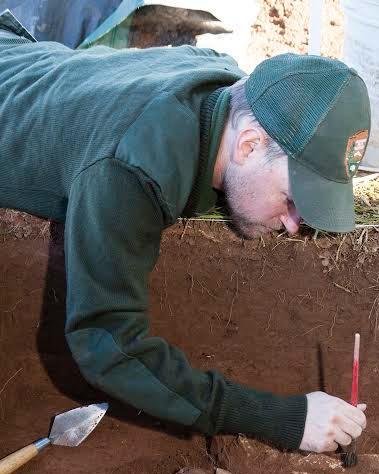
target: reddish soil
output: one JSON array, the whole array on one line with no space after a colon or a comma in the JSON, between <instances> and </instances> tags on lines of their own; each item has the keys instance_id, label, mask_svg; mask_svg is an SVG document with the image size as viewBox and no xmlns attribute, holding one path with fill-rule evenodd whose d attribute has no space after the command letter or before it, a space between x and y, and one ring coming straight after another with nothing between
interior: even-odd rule
<instances>
[{"instance_id":1,"label":"reddish soil","mask_svg":"<svg viewBox=\"0 0 379 474\"><path fill-rule=\"evenodd\" d=\"M309 234L291 239L273 237L244 243L221 224L191 223L186 227L179 224L165 233L160 259L151 277L151 333L162 336L185 351L193 365L204 370L215 368L238 381L255 387L284 394L304 393L321 389L348 400L350 392L353 336L357 330L362 334L360 400L368 403L368 427L359 441L360 462L354 473L379 473L379 403L377 395L377 380L379 369L379 335L376 330L379 308L378 233L354 233L344 239L325 236L314 241ZM63 332L65 313L65 273L61 226L8 210L0 210L0 458L40 437L47 435L51 419L55 414L80 405L109 400L110 410L90 437L78 448L51 447L18 472L27 473L172 474L185 467L202 468L206 474L213 474L216 467L227 469L233 474L343 472L338 455L330 456L280 452L254 440L238 436L219 436L209 440L182 427L159 421L112 400L90 387L80 375L67 347ZM262 12L252 29L251 64L285 51L307 52L307 1L264 0ZM341 57L343 19L338 0L326 0L322 54Z\"/></svg>"},{"instance_id":2,"label":"reddish soil","mask_svg":"<svg viewBox=\"0 0 379 474\"><path fill-rule=\"evenodd\" d=\"M256 22L252 27L252 34L251 43L249 47L251 60L251 64L254 65L273 55L290 52L306 54L308 50L309 18L309 0L263 0L262 8ZM321 54L336 58L342 58L344 26L344 18L342 8L339 0L324 0L321 45Z\"/></svg>"},{"instance_id":3,"label":"reddish soil","mask_svg":"<svg viewBox=\"0 0 379 474\"><path fill-rule=\"evenodd\" d=\"M379 429L377 387L379 341L375 341L375 322L379 309L377 304L379 235L375 233L351 235L344 240L325 237L313 241L310 236L301 235L298 241L274 237L243 243L222 224L194 223L178 224L164 234L161 256L151 278L151 333L162 336L185 351L193 365L202 369L216 368L231 378L255 387L285 394L304 393L320 388L348 400L350 391L353 335L358 330L362 336L360 400L368 403L368 427L358 444L361 457L357 472L379 472L375 454L379 452ZM37 237L20 238L10 233L3 233L0 254L2 269L0 276L0 458L47 433L51 417L73 407L109 399L90 387L81 377L71 357L63 335L65 308L65 280L62 227L52 224L51 239ZM158 421L112 400L110 411L87 440L78 448L51 447L19 471L26 473L112 473L171 474L186 466L199 467L212 474L215 466L230 470L234 474L250 472L332 472L341 470L338 457L316 456L282 453L256 441L241 437L221 436L211 440L178 426Z\"/></svg>"}]
</instances>

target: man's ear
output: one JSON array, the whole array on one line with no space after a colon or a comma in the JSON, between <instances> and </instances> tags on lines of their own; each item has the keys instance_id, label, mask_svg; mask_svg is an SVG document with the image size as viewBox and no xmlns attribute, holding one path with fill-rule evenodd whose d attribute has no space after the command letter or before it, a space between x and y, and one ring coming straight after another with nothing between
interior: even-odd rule
<instances>
[{"instance_id":1,"label":"man's ear","mask_svg":"<svg viewBox=\"0 0 379 474\"><path fill-rule=\"evenodd\" d=\"M262 129L258 127L250 127L252 128L245 129L239 132L237 138L235 145L235 152L233 155L233 160L236 164L241 165L245 164L248 159L254 157L259 151L263 150L266 144L266 137Z\"/></svg>"}]
</instances>

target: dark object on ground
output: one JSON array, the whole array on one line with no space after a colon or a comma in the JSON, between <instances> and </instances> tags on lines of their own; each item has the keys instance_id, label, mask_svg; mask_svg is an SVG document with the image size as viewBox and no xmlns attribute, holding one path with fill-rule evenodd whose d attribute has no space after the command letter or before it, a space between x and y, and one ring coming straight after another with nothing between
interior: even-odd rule
<instances>
[{"instance_id":1,"label":"dark object on ground","mask_svg":"<svg viewBox=\"0 0 379 474\"><path fill-rule=\"evenodd\" d=\"M346 451L343 455L343 467L348 468L356 466L358 461L358 456L356 452L356 441L357 440L353 439L351 444L347 447Z\"/></svg>"},{"instance_id":2,"label":"dark object on ground","mask_svg":"<svg viewBox=\"0 0 379 474\"><path fill-rule=\"evenodd\" d=\"M209 12L156 5L149 5L136 11L131 20L129 35L129 46L144 48L156 46L163 46L167 45L178 46L185 44L196 45L196 36L201 34L210 33L216 34L228 32L220 21L219 21Z\"/></svg>"}]
</instances>

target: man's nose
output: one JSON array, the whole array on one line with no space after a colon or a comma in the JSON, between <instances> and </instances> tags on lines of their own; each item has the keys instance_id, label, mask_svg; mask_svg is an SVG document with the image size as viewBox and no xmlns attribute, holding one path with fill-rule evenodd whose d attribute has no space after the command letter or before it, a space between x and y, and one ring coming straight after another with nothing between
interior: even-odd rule
<instances>
[{"instance_id":1,"label":"man's nose","mask_svg":"<svg viewBox=\"0 0 379 474\"><path fill-rule=\"evenodd\" d=\"M290 235L296 234L298 232L301 219L301 217L297 211L295 206L293 203L289 203L287 213L279 217L282 223L285 227L287 231Z\"/></svg>"}]
</instances>

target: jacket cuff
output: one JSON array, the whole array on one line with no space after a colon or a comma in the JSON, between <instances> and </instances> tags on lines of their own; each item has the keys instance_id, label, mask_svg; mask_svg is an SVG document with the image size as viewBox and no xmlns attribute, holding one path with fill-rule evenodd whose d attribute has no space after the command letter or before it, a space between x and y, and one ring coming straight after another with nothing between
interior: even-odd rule
<instances>
[{"instance_id":1,"label":"jacket cuff","mask_svg":"<svg viewBox=\"0 0 379 474\"><path fill-rule=\"evenodd\" d=\"M307 400L305 395L281 397L268 392L260 392L239 384L228 381L224 401L220 409L216 431L227 433L241 433L270 441L279 447L292 450L297 449L300 445L303 436L307 411Z\"/></svg>"}]
</instances>

